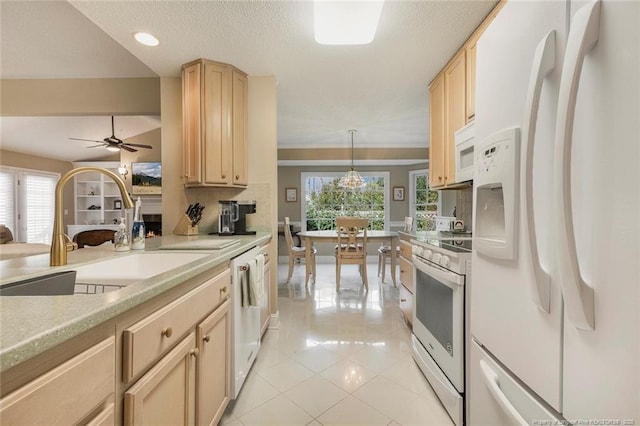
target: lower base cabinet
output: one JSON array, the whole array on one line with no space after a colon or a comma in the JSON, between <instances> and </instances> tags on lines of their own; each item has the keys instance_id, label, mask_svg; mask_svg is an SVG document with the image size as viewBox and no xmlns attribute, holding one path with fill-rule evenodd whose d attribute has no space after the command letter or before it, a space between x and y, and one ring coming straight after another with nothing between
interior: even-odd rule
<instances>
[{"instance_id":1,"label":"lower base cabinet","mask_svg":"<svg viewBox=\"0 0 640 426\"><path fill-rule=\"evenodd\" d=\"M197 359L196 400L196 421L198 425L216 425L220 420L230 400L231 349L230 345L231 329L230 300L227 300L197 327L197 338L199 351Z\"/></svg>"},{"instance_id":2,"label":"lower base cabinet","mask_svg":"<svg viewBox=\"0 0 640 426\"><path fill-rule=\"evenodd\" d=\"M92 424L113 424L113 400L115 377L114 359L115 355L115 338L112 336L95 345L34 380L28 383L0 400L0 424L7 425L23 424L36 425L67 424L87 423ZM109 411L112 415L109 423Z\"/></svg>"},{"instance_id":3,"label":"lower base cabinet","mask_svg":"<svg viewBox=\"0 0 640 426\"><path fill-rule=\"evenodd\" d=\"M195 346L195 333L191 333L172 350L160 360L157 364L133 385L124 395L124 425L177 424L189 425L194 424L194 406L195 358L198 352Z\"/></svg>"}]
</instances>

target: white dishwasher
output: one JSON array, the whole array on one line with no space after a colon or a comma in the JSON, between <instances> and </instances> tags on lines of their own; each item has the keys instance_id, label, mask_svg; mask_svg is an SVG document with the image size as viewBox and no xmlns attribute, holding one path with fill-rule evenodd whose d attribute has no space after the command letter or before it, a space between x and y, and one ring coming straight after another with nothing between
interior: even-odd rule
<instances>
[{"instance_id":1,"label":"white dishwasher","mask_svg":"<svg viewBox=\"0 0 640 426\"><path fill-rule=\"evenodd\" d=\"M236 399L260 348L260 306L242 306L241 280L243 275L249 280L248 263L260 253L259 248L255 247L231 260L232 284L232 297L231 368L233 376L231 383L231 399Z\"/></svg>"}]
</instances>

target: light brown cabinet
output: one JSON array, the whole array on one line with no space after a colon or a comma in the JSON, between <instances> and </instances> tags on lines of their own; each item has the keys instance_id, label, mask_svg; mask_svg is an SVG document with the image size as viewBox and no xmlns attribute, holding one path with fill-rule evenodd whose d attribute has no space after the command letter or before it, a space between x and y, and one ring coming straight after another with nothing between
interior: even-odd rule
<instances>
[{"instance_id":1,"label":"light brown cabinet","mask_svg":"<svg viewBox=\"0 0 640 426\"><path fill-rule=\"evenodd\" d=\"M414 282L414 267L411 256L412 254L412 246L408 241L400 240L400 254L399 258L400 272L399 305L405 322L411 327L413 320L413 304Z\"/></svg>"},{"instance_id":2,"label":"light brown cabinet","mask_svg":"<svg viewBox=\"0 0 640 426\"><path fill-rule=\"evenodd\" d=\"M227 269L181 297L130 326L123 333L123 379L125 383L152 367L124 393L124 424L194 424L217 424L229 402L230 388L230 316L228 296L230 292L230 271Z\"/></svg>"},{"instance_id":3,"label":"light brown cabinet","mask_svg":"<svg viewBox=\"0 0 640 426\"><path fill-rule=\"evenodd\" d=\"M219 422L230 399L231 361L231 324L230 303L228 299L197 327L197 343L199 351L197 359L196 392L196 424L201 425L215 425Z\"/></svg>"},{"instance_id":4,"label":"light brown cabinet","mask_svg":"<svg viewBox=\"0 0 640 426\"><path fill-rule=\"evenodd\" d=\"M430 188L437 189L457 188L461 185L455 183L455 132L475 118L475 103L476 45L483 31L495 17L507 0L500 0L494 8L462 47L452 58L440 73L432 81L429 87L430 111L429 182Z\"/></svg>"},{"instance_id":5,"label":"light brown cabinet","mask_svg":"<svg viewBox=\"0 0 640 426\"><path fill-rule=\"evenodd\" d=\"M260 306L260 316L261 332L261 336L264 334L268 327L270 322L270 298L269 291L270 293L271 273L271 265L270 258L268 255L270 251L271 243L261 247L261 252L265 255L264 280L264 297L262 302Z\"/></svg>"},{"instance_id":6,"label":"light brown cabinet","mask_svg":"<svg viewBox=\"0 0 640 426\"><path fill-rule=\"evenodd\" d=\"M190 187L206 186L227 187L245 187L248 183L247 133L248 129L248 82L246 74L231 65L200 59L182 66L183 126L183 169L185 186Z\"/></svg>"},{"instance_id":7,"label":"light brown cabinet","mask_svg":"<svg viewBox=\"0 0 640 426\"><path fill-rule=\"evenodd\" d=\"M475 118L475 98L476 66L476 46L480 33L474 33L474 35L470 38L465 47L466 69L466 121L467 123L471 121Z\"/></svg>"},{"instance_id":8,"label":"light brown cabinet","mask_svg":"<svg viewBox=\"0 0 640 426\"><path fill-rule=\"evenodd\" d=\"M166 424L178 424L189 425L194 424L195 413L193 388L194 390L195 372L194 364L197 353L195 346L195 333L192 333L184 339L128 390L124 393L124 425Z\"/></svg>"},{"instance_id":9,"label":"light brown cabinet","mask_svg":"<svg viewBox=\"0 0 640 426\"><path fill-rule=\"evenodd\" d=\"M453 59L440 75L433 81L429 88L430 100L430 188L442 188L452 184L455 179L455 132L466 123L466 62L465 51L461 51Z\"/></svg>"},{"instance_id":10,"label":"light brown cabinet","mask_svg":"<svg viewBox=\"0 0 640 426\"><path fill-rule=\"evenodd\" d=\"M19 388L0 400L0 424L29 424L33 425L66 424L76 424L82 422L89 422L95 424L114 424L113 417L113 405L115 377L115 338L112 336L88 349L34 380Z\"/></svg>"}]
</instances>

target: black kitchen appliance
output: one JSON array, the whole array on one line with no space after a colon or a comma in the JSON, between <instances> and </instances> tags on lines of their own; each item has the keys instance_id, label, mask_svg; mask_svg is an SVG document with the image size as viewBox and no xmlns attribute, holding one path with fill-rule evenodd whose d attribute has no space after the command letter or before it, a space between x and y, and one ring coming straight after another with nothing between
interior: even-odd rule
<instances>
[{"instance_id":1,"label":"black kitchen appliance","mask_svg":"<svg viewBox=\"0 0 640 426\"><path fill-rule=\"evenodd\" d=\"M248 214L252 214L256 212L256 200L249 200L245 201L237 201L238 209L238 219L235 225L234 235L255 235L257 231L251 231L247 230L246 215Z\"/></svg>"}]
</instances>

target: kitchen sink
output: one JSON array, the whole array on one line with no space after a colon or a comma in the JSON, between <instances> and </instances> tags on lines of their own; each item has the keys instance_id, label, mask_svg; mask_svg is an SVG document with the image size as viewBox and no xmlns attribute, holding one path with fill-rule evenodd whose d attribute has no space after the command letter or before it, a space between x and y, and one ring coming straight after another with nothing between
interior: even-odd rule
<instances>
[{"instance_id":1,"label":"kitchen sink","mask_svg":"<svg viewBox=\"0 0 640 426\"><path fill-rule=\"evenodd\" d=\"M0 296L42 296L65 295L70 295L74 294L74 289L76 278L76 271L64 271L24 280L4 285L0 287Z\"/></svg>"},{"instance_id":2,"label":"kitchen sink","mask_svg":"<svg viewBox=\"0 0 640 426\"><path fill-rule=\"evenodd\" d=\"M74 270L59 272L7 284L0 287L0 296L42 296L104 293L118 290L126 286L152 277L179 267L193 261L208 256L207 254L191 253L139 253L113 258L79 267Z\"/></svg>"}]
</instances>

